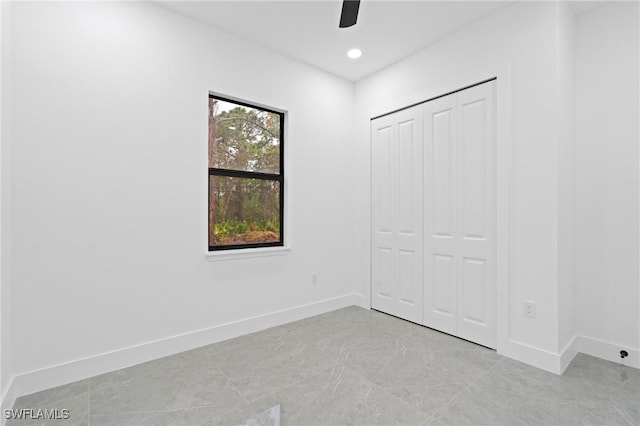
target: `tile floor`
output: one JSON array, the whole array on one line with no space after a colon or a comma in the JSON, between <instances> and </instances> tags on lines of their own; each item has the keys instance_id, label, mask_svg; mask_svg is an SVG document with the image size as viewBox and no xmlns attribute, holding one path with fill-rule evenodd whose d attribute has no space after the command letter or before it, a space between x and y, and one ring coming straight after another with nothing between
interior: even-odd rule
<instances>
[{"instance_id":1,"label":"tile floor","mask_svg":"<svg viewBox=\"0 0 640 426\"><path fill-rule=\"evenodd\" d=\"M19 398L13 408L54 408L70 410L70 419L44 422L9 421L8 425L40 424L69 425L343 425L347 424L414 425L497 425L542 424L547 425L640 425L640 371L585 355L578 355L562 377L500 356L488 349L384 314L354 306L336 311L146 363Z\"/></svg>"}]
</instances>

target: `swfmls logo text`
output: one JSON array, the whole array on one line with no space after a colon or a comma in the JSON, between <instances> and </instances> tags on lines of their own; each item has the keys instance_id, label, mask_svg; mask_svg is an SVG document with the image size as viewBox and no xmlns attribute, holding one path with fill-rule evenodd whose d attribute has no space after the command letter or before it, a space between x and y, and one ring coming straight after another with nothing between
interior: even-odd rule
<instances>
[{"instance_id":1,"label":"swfmls logo text","mask_svg":"<svg viewBox=\"0 0 640 426\"><path fill-rule=\"evenodd\" d=\"M4 409L4 419L17 419L40 420L64 420L70 418L70 414L68 409Z\"/></svg>"}]
</instances>

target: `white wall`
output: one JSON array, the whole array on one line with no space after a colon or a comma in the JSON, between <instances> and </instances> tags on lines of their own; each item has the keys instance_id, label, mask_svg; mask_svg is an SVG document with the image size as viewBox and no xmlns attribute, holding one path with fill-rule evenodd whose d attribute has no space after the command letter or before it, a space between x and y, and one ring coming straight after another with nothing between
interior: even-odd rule
<instances>
[{"instance_id":1,"label":"white wall","mask_svg":"<svg viewBox=\"0 0 640 426\"><path fill-rule=\"evenodd\" d=\"M369 159L368 120L373 116L477 82L499 70L508 69L498 81L499 127L506 122L507 130L499 144L508 145L513 158L498 160L511 165L510 177L501 180L511 186L510 215L510 246L508 295L504 295L508 307L500 306L505 311L508 322L505 339L510 345L497 343L501 352L556 371L555 356L558 350L558 173L559 113L556 101L561 94L557 52L560 15L557 4L547 2L513 5L356 84L356 114L358 151L363 159ZM370 209L369 198L369 161L361 161L359 165L358 208L360 217L368 217ZM369 298L369 240L357 241L360 291ZM537 302L537 319L525 318L522 314L522 303L525 299ZM369 234L370 221L362 221L357 232L362 235ZM501 92L507 96L501 100Z\"/></svg>"},{"instance_id":2,"label":"white wall","mask_svg":"<svg viewBox=\"0 0 640 426\"><path fill-rule=\"evenodd\" d=\"M614 344L602 355L619 360L618 351L624 347L638 350L640 333L638 220L639 172L638 168L639 120L639 13L637 2L621 2L598 8L578 17L576 25L576 66L577 144L576 158L577 174L577 214L576 218L577 280L576 316L578 333L586 338Z\"/></svg>"},{"instance_id":3,"label":"white wall","mask_svg":"<svg viewBox=\"0 0 640 426\"><path fill-rule=\"evenodd\" d=\"M148 3L15 3L14 7L14 128L13 177L14 281L13 344L16 375L177 335L321 301L353 293L355 232L353 191L355 148L352 139L354 85ZM289 111L287 140L288 222L291 251L288 255L210 263L205 259L207 219L207 97L210 90ZM319 272L319 285L311 286L311 272ZM133 360L123 359L111 365L115 368ZM30 383L30 391L43 383Z\"/></svg>"},{"instance_id":4,"label":"white wall","mask_svg":"<svg viewBox=\"0 0 640 426\"><path fill-rule=\"evenodd\" d=\"M0 2L0 146L0 402L4 402L10 387L10 382L13 374L11 343L12 334L11 259L11 148L10 140L11 128L12 76L11 59L12 17L12 5L8 2Z\"/></svg>"},{"instance_id":5,"label":"white wall","mask_svg":"<svg viewBox=\"0 0 640 426\"><path fill-rule=\"evenodd\" d=\"M352 301L353 283L368 305L370 294L369 118L500 73L502 141L508 141L510 234L509 287L505 295L508 355L551 369L555 368L535 355L556 357L574 333L638 348L638 36L637 5L613 5L594 10L576 20L577 34L573 40L573 18L565 5L532 2L513 5L358 83L355 91L349 83L149 4L91 3L15 4L11 47L15 51L13 97L6 96L6 67L2 67L2 366L1 387L6 389L8 350L12 348L15 374L33 378L23 389L31 391L75 378L70 369L42 380L37 370L78 360L113 353L125 348L326 300ZM290 111L287 142L290 254L282 256L219 262L206 262L206 95L211 90ZM566 123L573 123L572 50L576 43L576 129ZM522 317L523 299L537 301L537 319ZM110 369L138 361L126 356L112 358ZM13 106L13 130L8 130L6 102ZM3 2L2 53L8 33ZM320 272L319 285L311 286L311 272ZM6 282L13 265L13 288ZM15 145L5 145L8 131ZM141 357L160 356L152 351Z\"/></svg>"}]
</instances>

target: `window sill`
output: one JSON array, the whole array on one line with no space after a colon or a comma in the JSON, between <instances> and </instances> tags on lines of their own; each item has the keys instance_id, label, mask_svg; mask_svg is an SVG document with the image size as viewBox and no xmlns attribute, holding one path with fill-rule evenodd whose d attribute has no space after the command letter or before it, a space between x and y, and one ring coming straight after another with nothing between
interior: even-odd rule
<instances>
[{"instance_id":1,"label":"window sill","mask_svg":"<svg viewBox=\"0 0 640 426\"><path fill-rule=\"evenodd\" d=\"M206 255L207 260L211 262L261 257L287 255L290 251L290 247L265 247L263 248L242 249L234 250L208 251Z\"/></svg>"}]
</instances>

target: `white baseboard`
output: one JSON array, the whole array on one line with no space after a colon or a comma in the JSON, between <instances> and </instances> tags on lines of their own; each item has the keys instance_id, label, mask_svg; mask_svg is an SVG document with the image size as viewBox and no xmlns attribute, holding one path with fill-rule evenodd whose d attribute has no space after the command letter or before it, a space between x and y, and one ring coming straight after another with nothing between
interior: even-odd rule
<instances>
[{"instance_id":1,"label":"white baseboard","mask_svg":"<svg viewBox=\"0 0 640 426\"><path fill-rule=\"evenodd\" d=\"M65 363L15 375L3 401L10 408L17 397L73 382L188 350L306 318L353 305L369 308L364 302L364 296L357 294L345 295L232 322L120 349Z\"/></svg>"},{"instance_id":2,"label":"white baseboard","mask_svg":"<svg viewBox=\"0 0 640 426\"><path fill-rule=\"evenodd\" d=\"M558 354L528 345L517 341L511 340L498 349L498 353L502 355L534 366L556 374L562 374L578 353L582 353L620 364L631 367L640 369L640 350L620 344L580 335L575 335ZM620 350L626 350L629 354L623 360L620 356Z\"/></svg>"},{"instance_id":3,"label":"white baseboard","mask_svg":"<svg viewBox=\"0 0 640 426\"><path fill-rule=\"evenodd\" d=\"M640 350L636 348L631 348L624 345L585 336L577 336L576 341L576 351L589 355L617 363L635 368L640 369ZM628 353L628 356L623 359L620 356L620 351L625 349Z\"/></svg>"},{"instance_id":4,"label":"white baseboard","mask_svg":"<svg viewBox=\"0 0 640 426\"><path fill-rule=\"evenodd\" d=\"M17 397L73 382L195 348L317 315L353 305L369 309L369 303L363 295L354 293L249 318L137 345L20 374L12 377L0 404L2 409L11 408ZM556 374L562 374L578 352L640 369L640 351L635 348L584 336L574 336L558 354L512 340L500 345L498 352L500 354ZM623 349L629 353L628 357L621 359L619 353ZM0 424L4 425L4 420L0 420Z\"/></svg>"},{"instance_id":5,"label":"white baseboard","mask_svg":"<svg viewBox=\"0 0 640 426\"><path fill-rule=\"evenodd\" d=\"M372 309L371 304L368 296L366 299L364 295L357 293L356 293L351 296L354 298L354 305L361 307L365 309Z\"/></svg>"},{"instance_id":6,"label":"white baseboard","mask_svg":"<svg viewBox=\"0 0 640 426\"><path fill-rule=\"evenodd\" d=\"M623 345L598 339L580 335L575 335L558 354L535 348L519 342L510 341L509 350L500 352L501 354L557 374L562 374L570 364L578 353L582 353L627 366L635 368L640 368L640 350ZM629 355L623 359L620 356L620 350L626 350Z\"/></svg>"},{"instance_id":7,"label":"white baseboard","mask_svg":"<svg viewBox=\"0 0 640 426\"><path fill-rule=\"evenodd\" d=\"M509 340L498 346L498 354L508 357L544 370L557 374L562 374L561 365L561 355L514 340Z\"/></svg>"},{"instance_id":8,"label":"white baseboard","mask_svg":"<svg viewBox=\"0 0 640 426\"><path fill-rule=\"evenodd\" d=\"M564 373L564 372L571 362L575 357L579 351L578 350L578 336L574 335L561 351L560 354L560 374Z\"/></svg>"}]
</instances>

